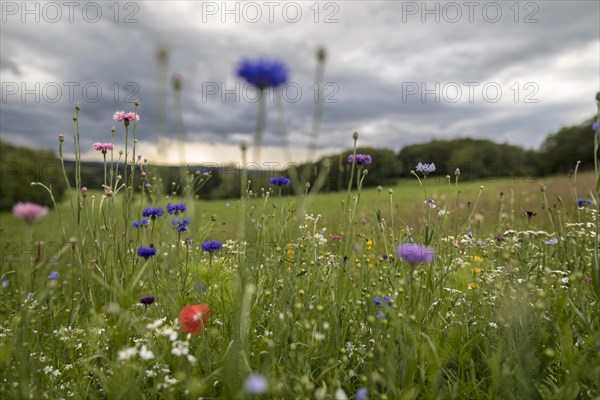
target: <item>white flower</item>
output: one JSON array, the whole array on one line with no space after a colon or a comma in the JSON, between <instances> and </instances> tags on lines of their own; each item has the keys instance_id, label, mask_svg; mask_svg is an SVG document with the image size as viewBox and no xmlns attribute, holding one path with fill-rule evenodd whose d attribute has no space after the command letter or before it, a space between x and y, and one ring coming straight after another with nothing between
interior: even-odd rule
<instances>
[{"instance_id":1,"label":"white flower","mask_svg":"<svg viewBox=\"0 0 600 400\"><path fill-rule=\"evenodd\" d=\"M155 330L162 325L166 318L164 318L156 320L150 324L148 324L147 323L146 328L150 330Z\"/></svg>"},{"instance_id":2,"label":"white flower","mask_svg":"<svg viewBox=\"0 0 600 400\"><path fill-rule=\"evenodd\" d=\"M348 400L348 397L344 390L342 388L338 388L335 393L335 400Z\"/></svg>"},{"instance_id":3,"label":"white flower","mask_svg":"<svg viewBox=\"0 0 600 400\"><path fill-rule=\"evenodd\" d=\"M490 321L489 326L493 328L497 328L498 326L495 322L491 322Z\"/></svg>"},{"instance_id":4,"label":"white flower","mask_svg":"<svg viewBox=\"0 0 600 400\"><path fill-rule=\"evenodd\" d=\"M147 349L146 345L142 345L142 346L139 353L140 358L144 360L149 360L154 359L155 356L154 356L153 352Z\"/></svg>"},{"instance_id":5,"label":"white flower","mask_svg":"<svg viewBox=\"0 0 600 400\"><path fill-rule=\"evenodd\" d=\"M137 350L135 347L131 347L118 352L118 360L120 361L124 361L129 360L129 359L137 354Z\"/></svg>"}]
</instances>

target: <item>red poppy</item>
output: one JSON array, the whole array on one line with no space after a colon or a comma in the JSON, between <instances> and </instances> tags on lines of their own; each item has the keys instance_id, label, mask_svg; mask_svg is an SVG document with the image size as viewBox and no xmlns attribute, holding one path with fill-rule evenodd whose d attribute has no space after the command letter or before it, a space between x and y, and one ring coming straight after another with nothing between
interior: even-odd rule
<instances>
[{"instance_id":1,"label":"red poppy","mask_svg":"<svg viewBox=\"0 0 600 400\"><path fill-rule=\"evenodd\" d=\"M181 311L179 315L179 324L184 332L196 335L202 332L204 328L204 323L207 322L210 316L210 309L208 304L198 304L194 305L186 305Z\"/></svg>"}]
</instances>

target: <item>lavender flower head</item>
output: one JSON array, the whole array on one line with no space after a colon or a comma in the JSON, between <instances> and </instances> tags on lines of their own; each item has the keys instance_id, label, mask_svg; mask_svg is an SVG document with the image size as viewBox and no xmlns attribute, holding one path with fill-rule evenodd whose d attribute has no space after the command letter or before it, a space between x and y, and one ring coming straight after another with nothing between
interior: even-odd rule
<instances>
[{"instance_id":1,"label":"lavender flower head","mask_svg":"<svg viewBox=\"0 0 600 400\"><path fill-rule=\"evenodd\" d=\"M188 227L191 222L191 218L182 218L184 219L176 218L172 218L170 222L173 226L178 232L186 232Z\"/></svg>"},{"instance_id":2,"label":"lavender flower head","mask_svg":"<svg viewBox=\"0 0 600 400\"><path fill-rule=\"evenodd\" d=\"M222 243L216 240L212 240L210 241L206 241L202 243L202 251L204 251L208 252L212 254L215 251L220 250L222 247Z\"/></svg>"},{"instance_id":3,"label":"lavender flower head","mask_svg":"<svg viewBox=\"0 0 600 400\"><path fill-rule=\"evenodd\" d=\"M371 155L367 154L359 154L353 155L355 154L350 154L347 161L351 164L355 162L357 164L361 165L365 164L370 164L372 163L372 159Z\"/></svg>"},{"instance_id":4,"label":"lavender flower head","mask_svg":"<svg viewBox=\"0 0 600 400\"><path fill-rule=\"evenodd\" d=\"M266 379L263 375L257 373L253 373L246 378L244 385L244 389L247 393L252 394L258 395L266 393L268 390L268 383Z\"/></svg>"},{"instance_id":5,"label":"lavender flower head","mask_svg":"<svg viewBox=\"0 0 600 400\"><path fill-rule=\"evenodd\" d=\"M153 304L155 300L155 297L153 296L144 296L146 297L142 297L139 302L144 305L147 306Z\"/></svg>"},{"instance_id":6,"label":"lavender flower head","mask_svg":"<svg viewBox=\"0 0 600 400\"><path fill-rule=\"evenodd\" d=\"M419 162L416 166L416 171L419 172L424 173L422 174L426 175L429 173L435 172L436 168L434 163L428 164Z\"/></svg>"},{"instance_id":7,"label":"lavender flower head","mask_svg":"<svg viewBox=\"0 0 600 400\"><path fill-rule=\"evenodd\" d=\"M291 180L285 177L285 176L282 176L278 177L274 177L270 179L270 184L280 187L287 186L291 183Z\"/></svg>"},{"instance_id":8,"label":"lavender flower head","mask_svg":"<svg viewBox=\"0 0 600 400\"><path fill-rule=\"evenodd\" d=\"M271 87L277 87L287 82L288 78L288 71L284 64L278 61L265 59L248 60L246 59L241 62L237 70L237 75L247 81L247 82L261 90Z\"/></svg>"},{"instance_id":9,"label":"lavender flower head","mask_svg":"<svg viewBox=\"0 0 600 400\"><path fill-rule=\"evenodd\" d=\"M398 247L397 251L400 258L401 258L412 266L421 263L429 263L433 262L435 255L434 250L428 247L412 243L403 243Z\"/></svg>"},{"instance_id":10,"label":"lavender flower head","mask_svg":"<svg viewBox=\"0 0 600 400\"><path fill-rule=\"evenodd\" d=\"M151 242L150 247L146 248L144 247L140 247L137 252L138 256L142 257L147 260L150 257L155 256L157 252L152 243Z\"/></svg>"},{"instance_id":11,"label":"lavender flower head","mask_svg":"<svg viewBox=\"0 0 600 400\"><path fill-rule=\"evenodd\" d=\"M142 216L147 217L151 217L153 220L160 216L164 215L165 212L163 208L159 207L146 207L142 212Z\"/></svg>"},{"instance_id":12,"label":"lavender flower head","mask_svg":"<svg viewBox=\"0 0 600 400\"><path fill-rule=\"evenodd\" d=\"M593 203L591 199L579 198L577 201L578 208L582 208L584 207L591 206Z\"/></svg>"},{"instance_id":13,"label":"lavender flower head","mask_svg":"<svg viewBox=\"0 0 600 400\"><path fill-rule=\"evenodd\" d=\"M599 121L597 120L593 123L592 128L592 129L595 133L596 132L599 130Z\"/></svg>"},{"instance_id":14,"label":"lavender flower head","mask_svg":"<svg viewBox=\"0 0 600 400\"><path fill-rule=\"evenodd\" d=\"M177 215L186 211L186 207L185 204L181 203L182 204L177 204L167 203L166 207L167 211L167 213L175 215Z\"/></svg>"},{"instance_id":15,"label":"lavender flower head","mask_svg":"<svg viewBox=\"0 0 600 400\"><path fill-rule=\"evenodd\" d=\"M48 275L48 279L51 280L57 280L60 276L59 272L55 271L53 271Z\"/></svg>"}]
</instances>

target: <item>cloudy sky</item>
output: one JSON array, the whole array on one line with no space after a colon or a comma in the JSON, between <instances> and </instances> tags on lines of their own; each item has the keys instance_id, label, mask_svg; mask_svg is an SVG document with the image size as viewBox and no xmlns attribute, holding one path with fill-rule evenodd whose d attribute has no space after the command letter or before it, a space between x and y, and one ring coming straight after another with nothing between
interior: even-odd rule
<instances>
[{"instance_id":1,"label":"cloudy sky","mask_svg":"<svg viewBox=\"0 0 600 400\"><path fill-rule=\"evenodd\" d=\"M352 132L360 132L359 145L397 149L409 144L458 137L486 138L537 149L547 135L563 126L582 122L595 113L594 95L600 88L600 1L477 2L277 1L253 2L154 1L44 2L3 1L0 42L2 97L0 116L1 140L38 147L56 147L58 133L72 138L72 115L74 103L81 103L81 147L88 150L95 141L110 141L113 112L133 109L133 98L140 98L139 151L153 163L174 163L178 161L176 107L170 82L165 96L163 89L174 73L181 75L186 163L241 161L239 142L252 143L257 109L254 91L236 76L236 67L242 58L266 57L279 59L288 66L291 82L284 88L283 115L294 161L305 160L314 118L316 51L321 45L326 48L324 113L319 141L319 155L352 147ZM277 104L271 97L267 102L268 118L261 161L285 163L286 159L279 133ZM156 58L159 44L168 48L168 60L162 69ZM117 126L117 146L124 147L123 126ZM99 159L99 155L87 150L89 159Z\"/></svg>"}]
</instances>

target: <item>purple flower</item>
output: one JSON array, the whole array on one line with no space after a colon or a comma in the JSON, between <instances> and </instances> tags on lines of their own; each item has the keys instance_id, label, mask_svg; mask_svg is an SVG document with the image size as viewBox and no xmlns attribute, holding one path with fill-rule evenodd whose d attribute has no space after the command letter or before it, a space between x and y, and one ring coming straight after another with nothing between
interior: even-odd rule
<instances>
[{"instance_id":1,"label":"purple flower","mask_svg":"<svg viewBox=\"0 0 600 400\"><path fill-rule=\"evenodd\" d=\"M381 301L380 301L379 297L375 297L373 300L373 301L376 306L380 306L381 305Z\"/></svg>"},{"instance_id":2,"label":"purple flower","mask_svg":"<svg viewBox=\"0 0 600 400\"><path fill-rule=\"evenodd\" d=\"M359 154L353 155L355 154L350 154L347 161L351 164L354 163L361 165L364 164L370 164L372 163L372 159L371 155L367 154Z\"/></svg>"},{"instance_id":3,"label":"purple flower","mask_svg":"<svg viewBox=\"0 0 600 400\"><path fill-rule=\"evenodd\" d=\"M584 208L582 207L590 206L593 204L591 199L588 199L581 198L577 199L577 204L579 208Z\"/></svg>"},{"instance_id":4,"label":"purple flower","mask_svg":"<svg viewBox=\"0 0 600 400\"><path fill-rule=\"evenodd\" d=\"M53 271L48 275L48 279L51 280L57 280L60 276L59 272L55 271Z\"/></svg>"},{"instance_id":5,"label":"purple flower","mask_svg":"<svg viewBox=\"0 0 600 400\"><path fill-rule=\"evenodd\" d=\"M165 212L163 208L159 207L146 207L142 212L142 216L147 217L151 217L153 220L160 216L164 215Z\"/></svg>"},{"instance_id":6,"label":"purple flower","mask_svg":"<svg viewBox=\"0 0 600 400\"><path fill-rule=\"evenodd\" d=\"M157 252L153 244L151 242L150 247L147 248L143 247L138 248L137 255L144 258L147 260L150 257L155 256Z\"/></svg>"},{"instance_id":7,"label":"purple flower","mask_svg":"<svg viewBox=\"0 0 600 400\"><path fill-rule=\"evenodd\" d=\"M268 383L264 376L258 373L254 373L249 375L246 380L244 384L244 389L247 393L252 394L260 395L266 393L268 390Z\"/></svg>"},{"instance_id":8,"label":"purple flower","mask_svg":"<svg viewBox=\"0 0 600 400\"><path fill-rule=\"evenodd\" d=\"M361 387L363 388L358 389L355 396L355 400L367 400L368 398L368 389L365 387Z\"/></svg>"},{"instance_id":9,"label":"purple flower","mask_svg":"<svg viewBox=\"0 0 600 400\"><path fill-rule=\"evenodd\" d=\"M434 163L428 164L419 162L416 166L416 171L419 172L424 173L422 174L427 175L428 173L435 172L436 168Z\"/></svg>"},{"instance_id":10,"label":"purple flower","mask_svg":"<svg viewBox=\"0 0 600 400\"><path fill-rule=\"evenodd\" d=\"M179 219L181 218L172 218L170 222L178 232L186 232L188 227L191 222L190 218Z\"/></svg>"},{"instance_id":11,"label":"purple flower","mask_svg":"<svg viewBox=\"0 0 600 400\"><path fill-rule=\"evenodd\" d=\"M149 222L148 218L141 218L139 221L135 220L134 222L133 220L132 227L134 228L147 227L147 226Z\"/></svg>"},{"instance_id":12,"label":"purple flower","mask_svg":"<svg viewBox=\"0 0 600 400\"><path fill-rule=\"evenodd\" d=\"M155 297L153 296L145 296L140 299L140 303L146 306L153 304L155 300Z\"/></svg>"},{"instance_id":13,"label":"purple flower","mask_svg":"<svg viewBox=\"0 0 600 400\"><path fill-rule=\"evenodd\" d=\"M177 215L186 211L186 207L185 204L181 203L182 204L177 204L167 203L166 208L168 213L170 214Z\"/></svg>"},{"instance_id":14,"label":"purple flower","mask_svg":"<svg viewBox=\"0 0 600 400\"><path fill-rule=\"evenodd\" d=\"M237 75L247 81L247 82L261 90L270 87L277 87L287 82L288 78L288 71L284 64L275 60L260 59L254 60L248 60L246 59L241 62L237 70Z\"/></svg>"},{"instance_id":15,"label":"purple flower","mask_svg":"<svg viewBox=\"0 0 600 400\"><path fill-rule=\"evenodd\" d=\"M220 250L222 247L222 243L216 240L212 240L210 241L206 241L202 243L202 250L211 253L211 254L215 251Z\"/></svg>"},{"instance_id":16,"label":"purple flower","mask_svg":"<svg viewBox=\"0 0 600 400\"><path fill-rule=\"evenodd\" d=\"M3 279L2 284L3 289L4 287L8 287L9 285L9 280L4 280Z\"/></svg>"},{"instance_id":17,"label":"purple flower","mask_svg":"<svg viewBox=\"0 0 600 400\"><path fill-rule=\"evenodd\" d=\"M281 176L279 177L274 177L270 179L270 184L276 186L280 187L287 186L291 183L291 180L285 177L286 176Z\"/></svg>"},{"instance_id":18,"label":"purple flower","mask_svg":"<svg viewBox=\"0 0 600 400\"><path fill-rule=\"evenodd\" d=\"M384 311L380 310L379 310L376 316L379 319L384 319L386 315Z\"/></svg>"},{"instance_id":19,"label":"purple flower","mask_svg":"<svg viewBox=\"0 0 600 400\"><path fill-rule=\"evenodd\" d=\"M554 245L558 243L558 239L557 238L553 238L551 239L550 239L544 242L545 245L547 246Z\"/></svg>"},{"instance_id":20,"label":"purple flower","mask_svg":"<svg viewBox=\"0 0 600 400\"><path fill-rule=\"evenodd\" d=\"M433 262L435 254L434 250L430 248L416 244L412 243L404 243L399 246L397 250L399 257L405 261L413 266L420 263L429 263Z\"/></svg>"},{"instance_id":21,"label":"purple flower","mask_svg":"<svg viewBox=\"0 0 600 400\"><path fill-rule=\"evenodd\" d=\"M597 132L599 128L599 121L597 120L593 123L592 128L592 130L595 132Z\"/></svg>"}]
</instances>

